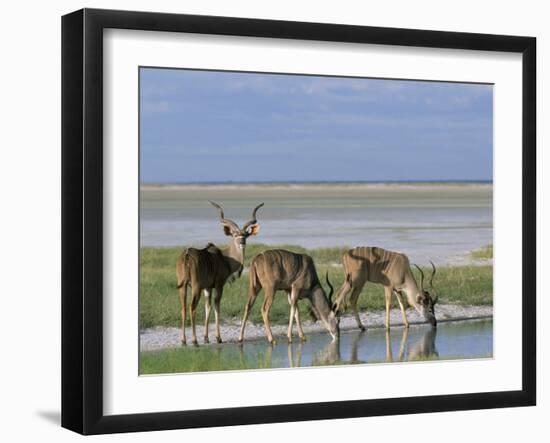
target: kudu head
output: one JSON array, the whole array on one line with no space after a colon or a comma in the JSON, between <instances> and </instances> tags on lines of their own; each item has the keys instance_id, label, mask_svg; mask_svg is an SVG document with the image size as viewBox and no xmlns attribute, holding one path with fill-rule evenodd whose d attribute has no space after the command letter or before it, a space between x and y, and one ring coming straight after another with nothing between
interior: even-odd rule
<instances>
[{"instance_id":1,"label":"kudu head","mask_svg":"<svg viewBox=\"0 0 550 443\"><path fill-rule=\"evenodd\" d=\"M331 335L334 341L339 338L339 318L336 313L332 308L333 304L332 297L334 289L329 279L327 270L326 277L326 282L330 289L328 297L320 284L313 289L311 298L313 317L317 319L321 319L324 325Z\"/></svg>"},{"instance_id":2,"label":"kudu head","mask_svg":"<svg viewBox=\"0 0 550 443\"><path fill-rule=\"evenodd\" d=\"M260 226L257 221L256 216L257 210L265 204L262 203L255 207L252 212L252 219L243 225L242 229L233 221L224 217L224 212L221 206L211 201L210 202L213 206L219 210L221 224L222 224L225 235L232 237L234 245L237 249L244 252L246 244L246 240L250 235L255 235L259 232Z\"/></svg>"},{"instance_id":3,"label":"kudu head","mask_svg":"<svg viewBox=\"0 0 550 443\"><path fill-rule=\"evenodd\" d=\"M436 268L432 261L430 261L432 268L432 273L429 279L429 291L424 289L424 281L425 277L421 268L415 264L414 266L417 268L421 275L420 290L416 300L421 307L421 311L425 318L433 327L437 326L434 307L438 300L438 295L436 290L433 285L433 279L436 273Z\"/></svg>"}]
</instances>

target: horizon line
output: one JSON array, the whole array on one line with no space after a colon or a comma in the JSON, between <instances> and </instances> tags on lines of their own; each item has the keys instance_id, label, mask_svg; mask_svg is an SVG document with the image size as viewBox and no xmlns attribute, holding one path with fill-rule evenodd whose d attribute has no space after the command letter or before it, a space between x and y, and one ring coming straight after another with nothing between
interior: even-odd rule
<instances>
[{"instance_id":1,"label":"horizon line","mask_svg":"<svg viewBox=\"0 0 550 443\"><path fill-rule=\"evenodd\" d=\"M318 180L251 180L247 181L231 180L209 181L150 181L144 182L140 181L140 185L181 185L236 184L364 184L373 184L396 183L410 184L417 183L473 183L484 183L486 184L493 183L493 179L445 179L441 180L332 180L328 181Z\"/></svg>"}]
</instances>

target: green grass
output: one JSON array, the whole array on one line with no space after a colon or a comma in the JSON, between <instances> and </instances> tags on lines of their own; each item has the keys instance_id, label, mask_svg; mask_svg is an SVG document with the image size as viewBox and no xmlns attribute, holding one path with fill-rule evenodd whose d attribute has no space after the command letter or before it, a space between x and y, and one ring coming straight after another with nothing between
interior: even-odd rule
<instances>
[{"instance_id":1,"label":"green grass","mask_svg":"<svg viewBox=\"0 0 550 443\"><path fill-rule=\"evenodd\" d=\"M259 354L256 359L246 356L236 347L224 347L223 352L221 347L190 347L167 349L158 351L140 352L140 374L153 374L191 372L199 372L229 370L258 369L270 367L269 360L265 355Z\"/></svg>"},{"instance_id":2,"label":"green grass","mask_svg":"<svg viewBox=\"0 0 550 443\"><path fill-rule=\"evenodd\" d=\"M286 366L279 361L273 362L267 347L265 352L259 352L255 355L246 354L242 347L226 345L222 346L203 346L197 347L191 346L144 352L140 352L140 366L139 371L140 375L194 372L223 371L232 370L261 369ZM367 364L388 363L387 359L372 359L368 361L358 361L352 362L343 360L327 362L313 360L313 366L330 366L369 363ZM427 357L423 356L410 357L406 361L422 361L449 360L470 358L462 355L439 357L432 355ZM487 354L474 358L491 358L493 354ZM395 358L395 363L399 360Z\"/></svg>"},{"instance_id":3,"label":"green grass","mask_svg":"<svg viewBox=\"0 0 550 443\"><path fill-rule=\"evenodd\" d=\"M470 253L470 257L474 259L492 259L493 257L493 245L491 244L483 247L479 249L475 250Z\"/></svg>"},{"instance_id":4,"label":"green grass","mask_svg":"<svg viewBox=\"0 0 550 443\"><path fill-rule=\"evenodd\" d=\"M183 248L142 248L140 259L140 324L141 328L156 326L180 326L180 305L176 283L176 261ZM440 294L440 302L470 305L492 305L492 280L493 270L491 265L484 266L463 266L438 268L437 275L434 282ZM323 282L325 271L329 270L330 279L336 291L343 281L343 270L331 264L340 263L341 256L349 248L322 248L307 250L301 247L289 245L276 246L296 252L306 252L314 258L318 272ZM244 305L247 299L248 281L244 273L240 278L225 286L221 307L222 321L231 321L240 322ZM360 310L379 310L385 307L383 289L380 285L367 284L359 299ZM278 292L270 312L270 319L273 324L286 324L288 320L288 304L285 293ZM246 257L246 266L254 255L273 246L258 244L247 245ZM261 323L260 307L263 297L261 292L250 314L250 320L255 323ZM203 322L204 310L202 306L203 296L196 316L199 323ZM300 302L300 309L305 319L307 302ZM430 272L431 268L426 268L424 272Z\"/></svg>"}]
</instances>

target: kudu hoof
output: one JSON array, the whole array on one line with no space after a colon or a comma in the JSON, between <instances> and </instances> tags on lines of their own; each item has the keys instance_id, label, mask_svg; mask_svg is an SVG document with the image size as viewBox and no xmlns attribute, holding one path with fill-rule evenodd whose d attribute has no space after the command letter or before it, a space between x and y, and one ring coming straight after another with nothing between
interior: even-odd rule
<instances>
[{"instance_id":1,"label":"kudu hoof","mask_svg":"<svg viewBox=\"0 0 550 443\"><path fill-rule=\"evenodd\" d=\"M182 339L181 341L181 345L184 346L186 346L187 345L186 340Z\"/></svg>"},{"instance_id":2,"label":"kudu hoof","mask_svg":"<svg viewBox=\"0 0 550 443\"><path fill-rule=\"evenodd\" d=\"M363 326L362 326L359 328L361 332L365 332L366 330L367 329Z\"/></svg>"},{"instance_id":3,"label":"kudu hoof","mask_svg":"<svg viewBox=\"0 0 550 443\"><path fill-rule=\"evenodd\" d=\"M274 339L273 339L268 342L272 345L276 345L277 343L278 342Z\"/></svg>"},{"instance_id":4,"label":"kudu hoof","mask_svg":"<svg viewBox=\"0 0 550 443\"><path fill-rule=\"evenodd\" d=\"M208 337L205 337L204 339L204 343L207 344L211 343L210 342Z\"/></svg>"},{"instance_id":5,"label":"kudu hoof","mask_svg":"<svg viewBox=\"0 0 550 443\"><path fill-rule=\"evenodd\" d=\"M300 337L300 339L302 342L306 342L307 340L308 339L304 336Z\"/></svg>"},{"instance_id":6,"label":"kudu hoof","mask_svg":"<svg viewBox=\"0 0 550 443\"><path fill-rule=\"evenodd\" d=\"M192 343L194 346L198 346L198 342L196 339L192 341Z\"/></svg>"},{"instance_id":7,"label":"kudu hoof","mask_svg":"<svg viewBox=\"0 0 550 443\"><path fill-rule=\"evenodd\" d=\"M216 337L217 344L218 343L223 343L222 339L220 338L222 337Z\"/></svg>"}]
</instances>

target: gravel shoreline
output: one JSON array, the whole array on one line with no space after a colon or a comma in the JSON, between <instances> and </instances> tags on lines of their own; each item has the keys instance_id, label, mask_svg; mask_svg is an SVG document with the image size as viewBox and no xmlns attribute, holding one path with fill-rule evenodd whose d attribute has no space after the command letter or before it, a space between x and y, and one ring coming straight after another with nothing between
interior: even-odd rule
<instances>
[{"instance_id":1,"label":"gravel shoreline","mask_svg":"<svg viewBox=\"0 0 550 443\"><path fill-rule=\"evenodd\" d=\"M140 351L151 351L181 346L181 333L180 328L172 327L155 327L142 329L140 333ZM466 306L446 304L438 304L436 308L436 317L439 322L468 320L493 317L493 306ZM223 341L228 343L237 342L240 329L240 319L235 318L221 324L221 333ZM380 328L385 326L385 311L381 311L367 312L360 313L361 321L366 328ZM245 334L245 341L265 339L265 332L263 324L254 324L248 321ZM308 333L326 331L321 322L314 323L308 320L302 322L304 332L307 338ZM355 320L351 314L347 314L341 317L340 330L348 330L357 328ZM271 325L273 335L279 340L286 340L287 325ZM400 310L395 308L390 311L392 327L399 327L403 325ZM423 318L413 309L408 309L407 314L410 325L424 323ZM203 339L204 324L199 324L197 328L197 339L202 346ZM210 325L209 334L210 340L215 343L215 329L213 320ZM191 331L189 326L185 331L190 344ZM293 330L296 341L298 339L296 325Z\"/></svg>"}]
</instances>

